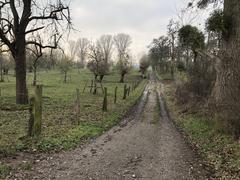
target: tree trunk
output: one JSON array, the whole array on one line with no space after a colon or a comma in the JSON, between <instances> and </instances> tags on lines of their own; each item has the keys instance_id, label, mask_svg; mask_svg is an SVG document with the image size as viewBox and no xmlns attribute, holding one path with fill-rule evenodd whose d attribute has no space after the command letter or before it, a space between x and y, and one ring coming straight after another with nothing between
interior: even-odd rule
<instances>
[{"instance_id":1,"label":"tree trunk","mask_svg":"<svg viewBox=\"0 0 240 180\"><path fill-rule=\"evenodd\" d=\"M232 133L238 137L239 137L240 133L240 110L239 112L240 106L240 61L239 56L240 58L240 0L224 0L224 13L225 17L230 23L230 27L228 27L228 31L223 33L223 39L224 37L223 45L220 56L222 59L216 65L217 77L213 93L213 96L215 101L217 113L217 118L220 122L219 124L222 128L228 132Z\"/></svg>"},{"instance_id":2,"label":"tree trunk","mask_svg":"<svg viewBox=\"0 0 240 180\"><path fill-rule=\"evenodd\" d=\"M37 68L35 66L33 69L33 86L36 86L37 82Z\"/></svg>"},{"instance_id":3,"label":"tree trunk","mask_svg":"<svg viewBox=\"0 0 240 180\"><path fill-rule=\"evenodd\" d=\"M28 102L28 95L26 81L26 52L25 47L23 44L21 48L19 46L18 50L20 50L16 53L15 60L15 64L16 82L16 103L19 104L27 104Z\"/></svg>"},{"instance_id":4,"label":"tree trunk","mask_svg":"<svg viewBox=\"0 0 240 180\"><path fill-rule=\"evenodd\" d=\"M64 83L67 83L67 72L64 72Z\"/></svg>"},{"instance_id":5,"label":"tree trunk","mask_svg":"<svg viewBox=\"0 0 240 180\"><path fill-rule=\"evenodd\" d=\"M94 89L93 94L96 95L97 93L97 81L94 81Z\"/></svg>"},{"instance_id":6,"label":"tree trunk","mask_svg":"<svg viewBox=\"0 0 240 180\"><path fill-rule=\"evenodd\" d=\"M0 59L0 82L4 82L4 77L2 63L2 59ZM1 58L1 57L0 56L0 58Z\"/></svg>"},{"instance_id":7,"label":"tree trunk","mask_svg":"<svg viewBox=\"0 0 240 180\"><path fill-rule=\"evenodd\" d=\"M124 83L124 78L125 74L121 74L121 76L120 83Z\"/></svg>"},{"instance_id":8,"label":"tree trunk","mask_svg":"<svg viewBox=\"0 0 240 180\"><path fill-rule=\"evenodd\" d=\"M96 75L95 73L95 81L97 81L98 77L97 73Z\"/></svg>"},{"instance_id":9,"label":"tree trunk","mask_svg":"<svg viewBox=\"0 0 240 180\"><path fill-rule=\"evenodd\" d=\"M80 74L80 64L79 60L77 60L77 64L78 74Z\"/></svg>"},{"instance_id":10,"label":"tree trunk","mask_svg":"<svg viewBox=\"0 0 240 180\"><path fill-rule=\"evenodd\" d=\"M172 61L171 63L171 77L173 81L174 79L174 65Z\"/></svg>"},{"instance_id":11,"label":"tree trunk","mask_svg":"<svg viewBox=\"0 0 240 180\"><path fill-rule=\"evenodd\" d=\"M174 73L175 67L174 69L175 61L175 38L173 32L171 37L172 37L171 47L172 45L171 49L172 47L171 58L171 68L170 66L171 74L171 78L174 79Z\"/></svg>"},{"instance_id":12,"label":"tree trunk","mask_svg":"<svg viewBox=\"0 0 240 180\"><path fill-rule=\"evenodd\" d=\"M186 63L186 68L188 71L189 67L189 63L190 57L189 48L187 48L187 52Z\"/></svg>"},{"instance_id":13,"label":"tree trunk","mask_svg":"<svg viewBox=\"0 0 240 180\"><path fill-rule=\"evenodd\" d=\"M104 76L105 75L100 75L100 83L102 83Z\"/></svg>"},{"instance_id":14,"label":"tree trunk","mask_svg":"<svg viewBox=\"0 0 240 180\"><path fill-rule=\"evenodd\" d=\"M3 74L6 75L8 75L9 69L8 68L4 68L3 70Z\"/></svg>"},{"instance_id":15,"label":"tree trunk","mask_svg":"<svg viewBox=\"0 0 240 180\"><path fill-rule=\"evenodd\" d=\"M53 49L51 49L50 54L50 63L51 69L54 69L55 65L55 60L53 56Z\"/></svg>"}]
</instances>

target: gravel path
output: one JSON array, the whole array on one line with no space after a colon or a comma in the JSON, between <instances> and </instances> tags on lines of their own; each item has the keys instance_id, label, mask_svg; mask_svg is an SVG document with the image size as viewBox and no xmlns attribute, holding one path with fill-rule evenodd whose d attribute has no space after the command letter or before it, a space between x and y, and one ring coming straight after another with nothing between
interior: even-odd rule
<instances>
[{"instance_id":1,"label":"gravel path","mask_svg":"<svg viewBox=\"0 0 240 180\"><path fill-rule=\"evenodd\" d=\"M130 179L149 180L162 180L167 179L171 180L192 179L207 179L205 175L206 173L203 169L200 162L195 154L185 142L181 135L176 129L173 124L169 119L164 106L161 96L161 90L159 87L159 83L152 79L145 91L145 95L140 104L135 112L120 123L120 125L115 127L88 145L83 149L78 149L71 151L53 155L50 159L39 162L29 174L23 179L54 179L73 180L77 179L82 180L126 180ZM156 119L155 112L158 99L160 101L161 117Z\"/></svg>"}]
</instances>

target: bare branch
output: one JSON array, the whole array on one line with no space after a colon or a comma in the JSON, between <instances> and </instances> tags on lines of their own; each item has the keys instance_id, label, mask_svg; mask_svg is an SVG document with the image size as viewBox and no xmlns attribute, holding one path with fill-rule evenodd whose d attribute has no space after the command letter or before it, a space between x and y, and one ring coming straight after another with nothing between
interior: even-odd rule
<instances>
[{"instance_id":1,"label":"bare branch","mask_svg":"<svg viewBox=\"0 0 240 180\"><path fill-rule=\"evenodd\" d=\"M56 34L54 37L54 45L42 45L42 43L41 42L37 42L37 40L29 41L26 42L26 45L31 45L31 44L39 47L43 49L49 48L50 49L57 49L58 48L58 44L60 40L62 37L61 35L57 40L56 38Z\"/></svg>"},{"instance_id":2,"label":"bare branch","mask_svg":"<svg viewBox=\"0 0 240 180\"><path fill-rule=\"evenodd\" d=\"M2 41L4 43L8 46L11 51L13 48L11 43L7 38L5 35L5 34L1 28L0 29L0 38Z\"/></svg>"},{"instance_id":3,"label":"bare branch","mask_svg":"<svg viewBox=\"0 0 240 180\"><path fill-rule=\"evenodd\" d=\"M51 11L49 15L45 16L46 15L38 16L31 16L33 17L29 18L29 22L33 20L42 20L46 19L44 20L48 19L63 20L62 17L60 18L56 15L59 13L65 17L68 22L70 22L70 21L69 17L68 17L62 13L64 10L68 10L69 8L62 5L61 5L55 10Z\"/></svg>"},{"instance_id":4,"label":"bare branch","mask_svg":"<svg viewBox=\"0 0 240 180\"><path fill-rule=\"evenodd\" d=\"M37 27L39 28L32 29L28 31L27 30L25 34L33 33L34 32L42 29L46 27L43 26L41 27Z\"/></svg>"},{"instance_id":5,"label":"bare branch","mask_svg":"<svg viewBox=\"0 0 240 180\"><path fill-rule=\"evenodd\" d=\"M6 5L10 3L9 1L5 0L5 2L2 2L1 0L0 5L0 9L1 9Z\"/></svg>"},{"instance_id":6,"label":"bare branch","mask_svg":"<svg viewBox=\"0 0 240 180\"><path fill-rule=\"evenodd\" d=\"M10 5L11 9L14 19L14 25L16 31L18 29L19 21L19 16L15 6L15 1L14 0L10 0Z\"/></svg>"},{"instance_id":7,"label":"bare branch","mask_svg":"<svg viewBox=\"0 0 240 180\"><path fill-rule=\"evenodd\" d=\"M40 43L36 41L29 41L28 40L27 45L32 45L30 44L35 45L41 47L43 49L47 48L56 49L57 48L56 44L52 46L50 45L43 45Z\"/></svg>"}]
</instances>

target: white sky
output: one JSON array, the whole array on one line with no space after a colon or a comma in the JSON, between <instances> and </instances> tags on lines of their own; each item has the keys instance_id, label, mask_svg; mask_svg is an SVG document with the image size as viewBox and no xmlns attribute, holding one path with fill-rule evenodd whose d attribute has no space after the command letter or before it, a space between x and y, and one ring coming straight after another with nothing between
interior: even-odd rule
<instances>
[{"instance_id":1,"label":"white sky","mask_svg":"<svg viewBox=\"0 0 240 180\"><path fill-rule=\"evenodd\" d=\"M95 40L103 34L108 34L127 33L132 37L133 41L131 49L135 57L147 51L147 47L153 39L165 34L167 30L166 27L170 19L172 18L176 19L179 14L182 7L186 7L189 0L71 0L70 6L74 27L81 32L72 32L70 39L76 40L80 37L86 37L91 40ZM203 19L207 17L206 13L201 12L201 15L194 19L193 23L197 25L201 23ZM187 14L184 19L184 23L188 23L190 18Z\"/></svg>"}]
</instances>

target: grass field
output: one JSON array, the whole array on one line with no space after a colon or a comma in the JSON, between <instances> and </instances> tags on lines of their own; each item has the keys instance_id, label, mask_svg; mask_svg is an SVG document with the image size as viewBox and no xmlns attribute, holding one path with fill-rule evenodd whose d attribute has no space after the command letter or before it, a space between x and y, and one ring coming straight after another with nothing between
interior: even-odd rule
<instances>
[{"instance_id":1,"label":"grass field","mask_svg":"<svg viewBox=\"0 0 240 180\"><path fill-rule=\"evenodd\" d=\"M0 104L0 157L3 156L14 154L18 151L43 151L67 149L75 147L84 139L94 137L102 133L117 123L119 119L123 116L130 107L134 105L141 94L147 81L145 80L141 80L140 75L137 71L132 71L126 78L126 84L131 86L137 81L141 81L138 88L130 93L130 96L125 100L122 99L123 95L123 90L124 84L118 83L119 79L119 75L117 73L113 73L105 77L103 83L103 87L108 87L108 112L102 114L102 109L103 95L101 89L98 89L98 94L94 95L89 92L91 88L86 88L85 93L83 93L83 89L86 83L91 81L93 79L93 75L87 70L81 70L79 74L76 69L69 72L69 82L64 84L60 73L57 71L42 71L38 73L38 83L43 85L43 124L41 137L37 139L26 138L29 115L28 110L18 110L19 107L13 111L9 110L1 110L14 105L15 99L15 79L11 74L6 78L6 82L0 84L1 91ZM80 96L80 125L76 125L76 112L75 108L76 94L76 88L79 88L81 93ZM32 79L32 75L29 73L27 77L29 94L31 96L33 89L31 85ZM114 104L114 90L117 85L118 88L117 104Z\"/></svg>"}]
</instances>

